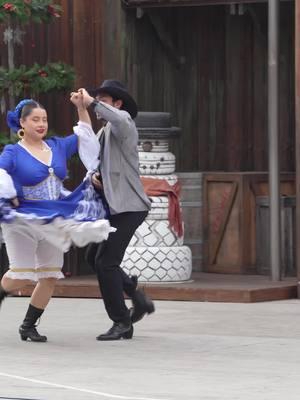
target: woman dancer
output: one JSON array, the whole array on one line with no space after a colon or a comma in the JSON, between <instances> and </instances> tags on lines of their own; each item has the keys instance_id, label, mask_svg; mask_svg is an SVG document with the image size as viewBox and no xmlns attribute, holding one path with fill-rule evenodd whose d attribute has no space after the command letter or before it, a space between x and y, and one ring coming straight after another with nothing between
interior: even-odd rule
<instances>
[{"instance_id":1,"label":"woman dancer","mask_svg":"<svg viewBox=\"0 0 300 400\"><path fill-rule=\"evenodd\" d=\"M71 245L84 246L90 242L99 242L106 239L111 229L107 217L107 208L102 200L94 190L89 177L72 193L63 198L63 181L67 173L66 161L78 151L81 159L88 170L94 168L90 161L98 158L90 155L99 153L99 144L90 126L90 120L79 93L73 93L70 100L77 106L79 117L78 126L74 127L75 134L64 137L53 137L45 139L48 130L47 113L43 106L31 99L26 99L20 102L13 111L8 112L7 120L8 126L16 132L20 139L15 145L6 145L0 157L0 196L1 200L0 219L9 260L9 269L2 278L0 289L0 304L9 293L20 289L32 281L36 283L25 318L19 329L21 339L39 342L47 342L47 337L38 333L36 323L44 311L53 293L57 280L63 277L61 270L63 263L63 252L67 251Z\"/></svg>"}]
</instances>

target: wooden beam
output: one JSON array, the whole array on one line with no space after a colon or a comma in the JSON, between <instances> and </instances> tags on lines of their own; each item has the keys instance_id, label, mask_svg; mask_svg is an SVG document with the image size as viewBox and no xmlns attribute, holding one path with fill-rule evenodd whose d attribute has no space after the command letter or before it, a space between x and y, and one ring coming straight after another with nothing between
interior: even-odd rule
<instances>
[{"instance_id":1,"label":"wooden beam","mask_svg":"<svg viewBox=\"0 0 300 400\"><path fill-rule=\"evenodd\" d=\"M128 7L172 7L193 6L197 6L218 5L225 5L249 3L267 3L267 0L208 0L123 0L123 3ZM291 0L280 0L283 1L293 1Z\"/></svg>"},{"instance_id":2,"label":"wooden beam","mask_svg":"<svg viewBox=\"0 0 300 400\"><path fill-rule=\"evenodd\" d=\"M298 281L300 281L300 146L300 81L300 5L299 1L295 1L295 98L296 138L295 142L296 144L296 210L296 261ZM298 282L298 297L300 297L300 286Z\"/></svg>"}]
</instances>

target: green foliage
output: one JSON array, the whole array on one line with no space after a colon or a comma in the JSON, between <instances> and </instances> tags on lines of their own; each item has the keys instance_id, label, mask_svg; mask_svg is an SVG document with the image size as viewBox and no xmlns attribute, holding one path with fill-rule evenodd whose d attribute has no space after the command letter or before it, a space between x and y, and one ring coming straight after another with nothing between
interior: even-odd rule
<instances>
[{"instance_id":1,"label":"green foliage","mask_svg":"<svg viewBox=\"0 0 300 400\"><path fill-rule=\"evenodd\" d=\"M17 135L16 135L12 138L9 137L7 133L4 133L0 132L0 153L3 150L4 146L8 144L12 144L16 143L19 139Z\"/></svg>"},{"instance_id":2,"label":"green foliage","mask_svg":"<svg viewBox=\"0 0 300 400\"><path fill-rule=\"evenodd\" d=\"M31 20L38 23L43 22L50 22L52 19L59 18L61 14L61 7L53 2L53 0L13 0L9 1L5 0L0 0L0 23L6 21L10 18L18 21L22 23L27 23Z\"/></svg>"},{"instance_id":3,"label":"green foliage","mask_svg":"<svg viewBox=\"0 0 300 400\"><path fill-rule=\"evenodd\" d=\"M0 95L3 95L10 88L12 89L13 93L16 97L22 96L24 97L29 94L34 95L48 92L52 90L61 90L70 89L74 86L75 73L73 67L63 63L59 62L57 63L50 63L44 66L42 66L36 63L31 67L26 67L24 64L17 68L10 70L0 67Z\"/></svg>"},{"instance_id":4,"label":"green foliage","mask_svg":"<svg viewBox=\"0 0 300 400\"><path fill-rule=\"evenodd\" d=\"M11 140L6 133L4 133L0 132L0 146L3 146L10 143L14 143L15 142Z\"/></svg>"}]
</instances>

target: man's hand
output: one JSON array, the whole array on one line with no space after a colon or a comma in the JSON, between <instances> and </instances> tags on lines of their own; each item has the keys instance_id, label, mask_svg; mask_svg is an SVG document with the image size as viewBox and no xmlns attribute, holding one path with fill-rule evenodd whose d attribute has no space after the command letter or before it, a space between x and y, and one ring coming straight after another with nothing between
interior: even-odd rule
<instances>
[{"instance_id":1,"label":"man's hand","mask_svg":"<svg viewBox=\"0 0 300 400\"><path fill-rule=\"evenodd\" d=\"M80 92L83 98L83 102L86 108L95 100L92 96L90 96L86 90L87 89L82 88L78 90L79 94Z\"/></svg>"},{"instance_id":2,"label":"man's hand","mask_svg":"<svg viewBox=\"0 0 300 400\"><path fill-rule=\"evenodd\" d=\"M79 92L71 92L70 97L70 101L78 108L84 109L87 107L84 104L83 100L83 96L81 92L77 91Z\"/></svg>"},{"instance_id":3,"label":"man's hand","mask_svg":"<svg viewBox=\"0 0 300 400\"><path fill-rule=\"evenodd\" d=\"M98 173L94 173L91 178L92 183L96 190L102 190L103 188L102 184L99 178L100 178L100 174Z\"/></svg>"},{"instance_id":4,"label":"man's hand","mask_svg":"<svg viewBox=\"0 0 300 400\"><path fill-rule=\"evenodd\" d=\"M11 204L15 207L18 207L19 206L19 202L17 197L16 197L12 199L10 199Z\"/></svg>"}]
</instances>

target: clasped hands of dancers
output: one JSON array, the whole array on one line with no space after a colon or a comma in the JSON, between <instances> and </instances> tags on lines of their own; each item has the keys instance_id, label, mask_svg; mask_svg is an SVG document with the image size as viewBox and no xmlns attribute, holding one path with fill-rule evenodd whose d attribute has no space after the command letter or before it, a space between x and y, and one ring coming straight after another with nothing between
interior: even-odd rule
<instances>
[{"instance_id":1,"label":"clasped hands of dancers","mask_svg":"<svg viewBox=\"0 0 300 400\"><path fill-rule=\"evenodd\" d=\"M19 329L20 339L46 343L47 337L38 333L36 325L52 296L57 280L62 278L63 254L74 244L80 247L88 245L86 259L96 273L106 311L113 324L110 330L96 337L99 341L129 339L133 337L133 324L154 311L154 303L138 286L137 277L127 275L120 266L126 249L136 229L145 219L151 207L151 202L145 193L139 176L137 144L138 134L133 120L137 114L136 102L121 82L114 80L105 80L101 85L88 93L84 88L72 93L70 100L77 107L78 121L71 135L46 138L48 130L47 112L41 104L31 99L24 99L15 108L7 113L7 124L20 138L16 144L6 145L0 156L0 221L9 261L9 269L2 277L0 289L0 305L9 294L14 293L30 283L36 282L25 317ZM73 192L66 192L62 184L67 174L67 160L77 152L88 172L84 180ZM105 124L96 135L92 128L89 111L94 112ZM133 307L128 309L125 303L124 292L132 301Z\"/></svg>"}]
</instances>

